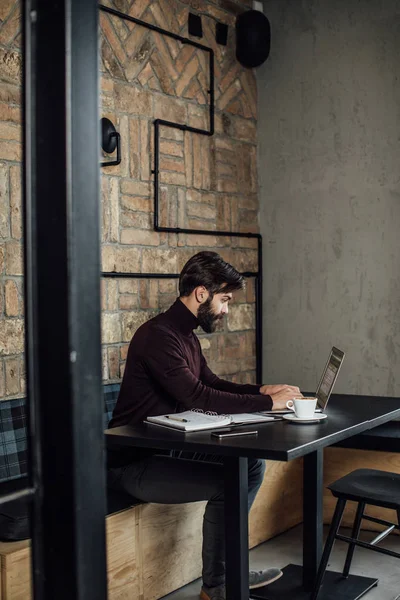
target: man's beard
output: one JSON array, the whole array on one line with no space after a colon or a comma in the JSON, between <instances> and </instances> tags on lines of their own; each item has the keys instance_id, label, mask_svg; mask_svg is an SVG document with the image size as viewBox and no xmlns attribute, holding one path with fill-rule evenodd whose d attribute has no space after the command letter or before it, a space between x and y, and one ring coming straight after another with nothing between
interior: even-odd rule
<instances>
[{"instance_id":1,"label":"man's beard","mask_svg":"<svg viewBox=\"0 0 400 600\"><path fill-rule=\"evenodd\" d=\"M208 298L204 303L199 306L197 317L200 326L201 326L205 333L212 333L216 330L217 324L223 317L216 315L213 311L211 304L212 299Z\"/></svg>"}]
</instances>

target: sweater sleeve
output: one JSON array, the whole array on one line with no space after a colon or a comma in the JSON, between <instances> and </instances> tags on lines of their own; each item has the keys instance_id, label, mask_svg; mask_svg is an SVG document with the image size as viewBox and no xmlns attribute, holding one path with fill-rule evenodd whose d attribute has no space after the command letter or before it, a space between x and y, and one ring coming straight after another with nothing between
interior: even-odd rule
<instances>
[{"instance_id":1,"label":"sweater sleeve","mask_svg":"<svg viewBox=\"0 0 400 600\"><path fill-rule=\"evenodd\" d=\"M201 371L200 380L206 385L215 389L236 394L243 394L260 395L260 385L248 384L238 384L221 379L210 370L207 364L205 357L201 353Z\"/></svg>"},{"instance_id":2,"label":"sweater sleeve","mask_svg":"<svg viewBox=\"0 0 400 600\"><path fill-rule=\"evenodd\" d=\"M144 363L150 374L165 391L176 400L183 409L187 410L198 408L208 411L214 411L218 413L231 413L254 412L264 410L270 410L272 406L272 400L269 396L258 394L241 394L215 389L204 383L194 375L190 369L178 340L169 333L160 329L157 336L157 344L150 344L146 349Z\"/></svg>"}]
</instances>

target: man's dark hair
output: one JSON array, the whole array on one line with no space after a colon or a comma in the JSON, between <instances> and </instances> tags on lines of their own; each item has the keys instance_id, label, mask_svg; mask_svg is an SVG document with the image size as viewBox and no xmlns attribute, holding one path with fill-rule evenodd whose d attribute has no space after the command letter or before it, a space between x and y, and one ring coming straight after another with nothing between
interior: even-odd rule
<instances>
[{"instance_id":1,"label":"man's dark hair","mask_svg":"<svg viewBox=\"0 0 400 600\"><path fill-rule=\"evenodd\" d=\"M213 295L217 293L225 292L227 293L243 289L245 286L244 278L240 274L233 266L223 260L222 257L215 252L207 251L202 251L190 258L181 271L179 281L179 290L180 296L189 296L197 286L203 286Z\"/></svg>"}]
</instances>

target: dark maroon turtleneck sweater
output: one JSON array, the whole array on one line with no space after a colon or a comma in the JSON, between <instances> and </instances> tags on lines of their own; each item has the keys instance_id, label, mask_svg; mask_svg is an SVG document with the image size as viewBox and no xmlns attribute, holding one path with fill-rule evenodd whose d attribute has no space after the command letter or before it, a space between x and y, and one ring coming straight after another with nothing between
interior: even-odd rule
<instances>
[{"instance_id":1,"label":"dark maroon turtleneck sweater","mask_svg":"<svg viewBox=\"0 0 400 600\"><path fill-rule=\"evenodd\" d=\"M272 400L270 396L259 394L260 385L240 385L220 379L209 369L202 353L199 341L193 330L199 326L198 320L178 297L169 310L155 317L140 327L132 338L129 348L124 375L118 399L109 426L114 427L122 425L140 423L150 416L184 411L196 408L219 413L233 413L252 412L272 409Z\"/></svg>"}]
</instances>

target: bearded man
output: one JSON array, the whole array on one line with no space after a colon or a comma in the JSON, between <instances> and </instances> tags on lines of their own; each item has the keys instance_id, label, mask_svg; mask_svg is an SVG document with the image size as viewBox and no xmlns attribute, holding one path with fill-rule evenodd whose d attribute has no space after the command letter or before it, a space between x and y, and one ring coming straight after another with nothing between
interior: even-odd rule
<instances>
[{"instance_id":1,"label":"bearded man","mask_svg":"<svg viewBox=\"0 0 400 600\"><path fill-rule=\"evenodd\" d=\"M183 268L179 280L179 297L168 310L145 323L134 334L129 347L124 375L110 427L140 424L149 416L174 413L192 409L200 409L224 414L243 413L285 408L288 400L301 394L298 387L285 384L271 385L238 384L218 378L208 367L198 339L194 332L199 326L207 333L215 331L217 325L228 313L228 307L234 292L243 289L244 281L242 276L216 253L204 251L192 257ZM175 504L207 500L203 523L202 575L203 583L200 594L201 600L225 600L224 492L222 459L214 456L182 455L178 457L155 450L138 448L108 450L109 484L145 502ZM248 458L248 505L249 511L264 478L265 461ZM250 588L262 587L278 579L283 573L277 568L271 567L261 571L249 571Z\"/></svg>"}]
</instances>

